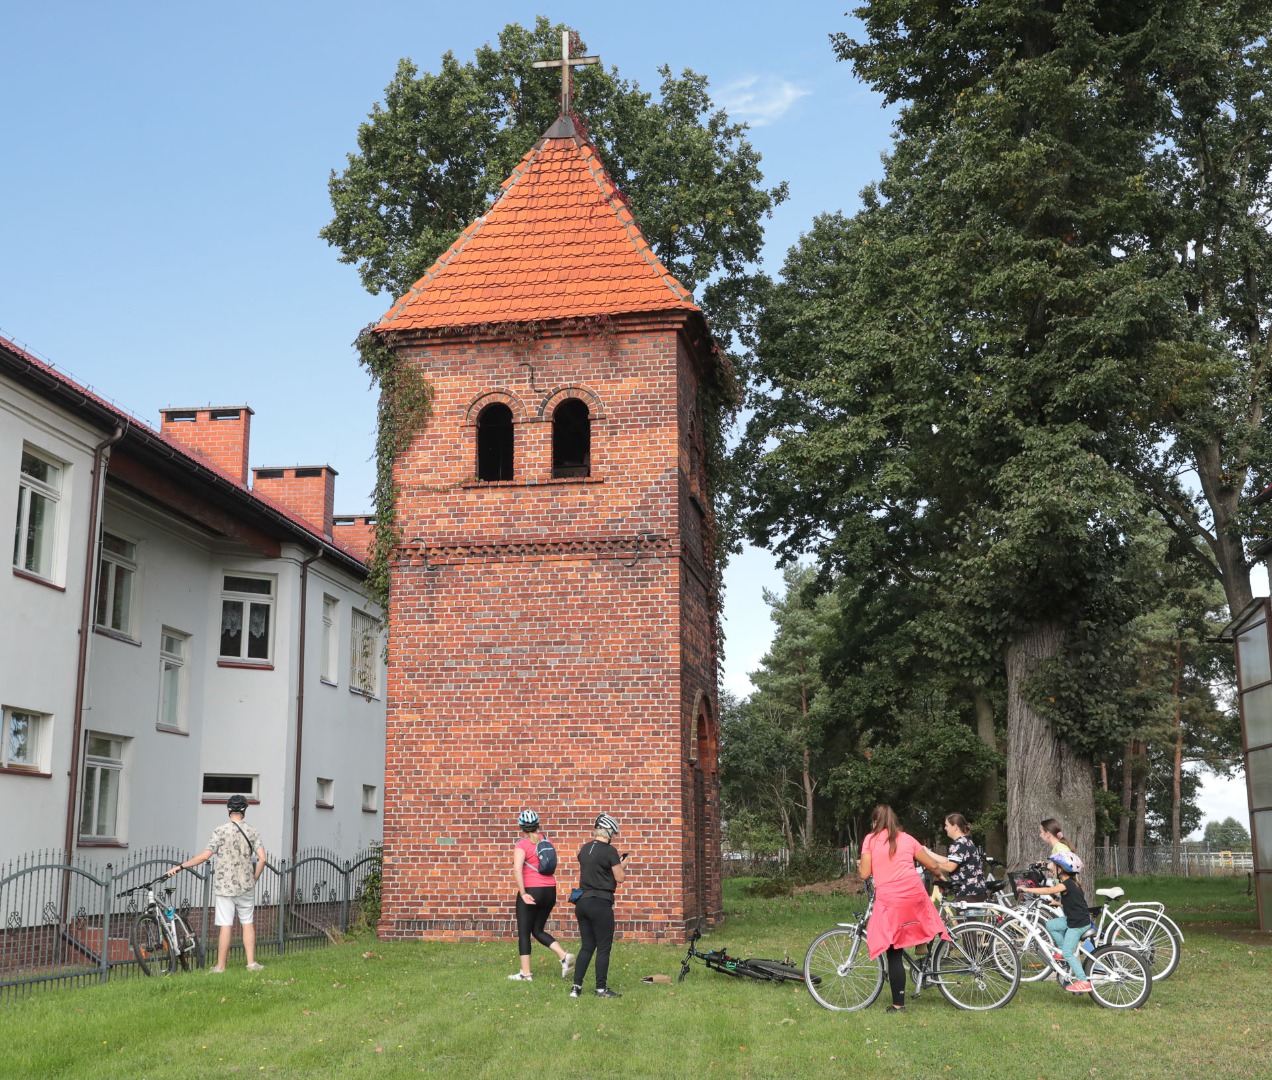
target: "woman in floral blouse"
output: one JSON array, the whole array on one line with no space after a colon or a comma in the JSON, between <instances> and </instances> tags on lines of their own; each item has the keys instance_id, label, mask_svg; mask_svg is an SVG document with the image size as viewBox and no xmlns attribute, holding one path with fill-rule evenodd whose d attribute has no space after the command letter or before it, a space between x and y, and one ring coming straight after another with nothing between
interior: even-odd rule
<instances>
[{"instance_id":1,"label":"woman in floral blouse","mask_svg":"<svg viewBox=\"0 0 1272 1080\"><path fill-rule=\"evenodd\" d=\"M945 830L951 842L947 855L943 858L936 856L937 868L949 875L950 887L955 899L967 901L982 901L986 899L986 885L983 868L983 855L969 836L970 825L965 817L959 813L950 813L945 819Z\"/></svg>"}]
</instances>

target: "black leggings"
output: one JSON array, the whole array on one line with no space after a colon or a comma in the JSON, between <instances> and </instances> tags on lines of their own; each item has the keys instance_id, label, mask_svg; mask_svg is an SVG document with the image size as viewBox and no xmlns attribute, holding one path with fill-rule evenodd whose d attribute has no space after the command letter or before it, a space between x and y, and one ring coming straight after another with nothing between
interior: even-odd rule
<instances>
[{"instance_id":1,"label":"black leggings","mask_svg":"<svg viewBox=\"0 0 1272 1080\"><path fill-rule=\"evenodd\" d=\"M581 946L578 953L573 984L581 987L594 951L596 955L595 985L598 990L607 988L608 970L615 929L613 903L599 897L585 897L576 904L576 914L580 930Z\"/></svg>"},{"instance_id":2,"label":"black leggings","mask_svg":"<svg viewBox=\"0 0 1272 1080\"><path fill-rule=\"evenodd\" d=\"M519 940L519 956L529 956L532 950L531 938L548 947L554 944L556 939L545 931L545 925L556 903L556 886L546 887L528 887L525 891L535 899L535 905L527 905L519 894L516 900L516 918Z\"/></svg>"},{"instance_id":3,"label":"black leggings","mask_svg":"<svg viewBox=\"0 0 1272 1080\"><path fill-rule=\"evenodd\" d=\"M902 949L889 946L887 950L887 964L889 981L892 997L892 1003L897 1006L904 1006L905 1000L906 975Z\"/></svg>"}]
</instances>

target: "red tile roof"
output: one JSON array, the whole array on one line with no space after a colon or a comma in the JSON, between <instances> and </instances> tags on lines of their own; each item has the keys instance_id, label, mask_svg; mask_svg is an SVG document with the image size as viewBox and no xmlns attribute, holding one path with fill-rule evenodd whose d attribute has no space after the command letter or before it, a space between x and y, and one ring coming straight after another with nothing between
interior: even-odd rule
<instances>
[{"instance_id":1,"label":"red tile roof","mask_svg":"<svg viewBox=\"0 0 1272 1080\"><path fill-rule=\"evenodd\" d=\"M0 336L0 357L25 365L27 371L42 388L69 391L69 396L76 406L89 407L96 413L104 415L124 429L124 443L137 442L163 447L166 456L185 458L193 467L194 478L205 482L216 481L235 490L241 500L249 506L265 508L311 538L363 565L367 563L367 554L348 545L325 537L322 530L284 506L248 488L241 480L195 449L152 428L10 340Z\"/></svg>"},{"instance_id":2,"label":"red tile roof","mask_svg":"<svg viewBox=\"0 0 1272 1080\"><path fill-rule=\"evenodd\" d=\"M562 116L522 159L485 215L473 222L412 288L382 317L378 330L441 329L500 323L666 311L699 312L690 292L666 270L645 239L625 200L602 164L596 149L573 119Z\"/></svg>"}]
</instances>

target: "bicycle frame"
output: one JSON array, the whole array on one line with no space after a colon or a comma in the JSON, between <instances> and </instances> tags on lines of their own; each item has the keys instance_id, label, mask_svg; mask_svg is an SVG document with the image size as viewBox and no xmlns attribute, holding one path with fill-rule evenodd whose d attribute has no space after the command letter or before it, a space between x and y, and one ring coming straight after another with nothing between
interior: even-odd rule
<instances>
[{"instance_id":1,"label":"bicycle frame","mask_svg":"<svg viewBox=\"0 0 1272 1080\"><path fill-rule=\"evenodd\" d=\"M1134 931L1126 925L1126 920L1133 917L1152 917L1154 927L1166 925L1182 944L1185 937L1176 923L1165 914L1164 903L1151 901L1123 901L1120 905L1114 906L1116 901L1125 894L1120 888L1110 889L1096 889L1096 895L1104 900L1097 924L1097 942L1101 944L1114 929L1120 929L1134 938ZM1106 931L1106 923L1112 924Z\"/></svg>"}]
</instances>

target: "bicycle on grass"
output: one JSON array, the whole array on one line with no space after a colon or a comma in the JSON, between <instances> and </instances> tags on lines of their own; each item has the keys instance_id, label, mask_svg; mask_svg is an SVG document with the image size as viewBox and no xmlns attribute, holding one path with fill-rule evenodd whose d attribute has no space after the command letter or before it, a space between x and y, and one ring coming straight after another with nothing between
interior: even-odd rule
<instances>
[{"instance_id":1,"label":"bicycle on grass","mask_svg":"<svg viewBox=\"0 0 1272 1080\"><path fill-rule=\"evenodd\" d=\"M941 908L943 917L956 919L966 916L996 920L999 931L1007 936L1017 954L1016 964L1025 970L1023 981L1034 982L1053 975L1061 986L1066 986L1074 977L1045 926L1047 915L1041 897L1030 897L1014 908L990 902L945 901ZM1139 1008L1149 998L1153 980L1151 968L1135 946L1122 942L1099 943L1095 925L1086 930L1078 948L1078 955L1092 988L1091 996L1099 1006L1112 1009Z\"/></svg>"},{"instance_id":2,"label":"bicycle on grass","mask_svg":"<svg viewBox=\"0 0 1272 1080\"><path fill-rule=\"evenodd\" d=\"M804 972L787 960L781 961L766 959L748 958L744 959L730 956L725 949L700 952L695 947L701 937L700 924L695 928L688 944L688 950L682 963L678 981L683 982L690 970L692 960L696 959L702 961L708 969L739 978L749 978L761 981L782 981L805 982Z\"/></svg>"},{"instance_id":3,"label":"bicycle on grass","mask_svg":"<svg viewBox=\"0 0 1272 1080\"><path fill-rule=\"evenodd\" d=\"M189 928L183 916L171 903L176 886L171 884L164 884L165 901L161 903L155 895L155 886L169 880L165 874L155 879L115 894L119 899L135 893L145 892L145 904L130 928L130 939L135 958L143 974L150 976L154 974L167 975L176 972L178 964L185 971L201 963L197 937Z\"/></svg>"},{"instance_id":4,"label":"bicycle on grass","mask_svg":"<svg viewBox=\"0 0 1272 1080\"><path fill-rule=\"evenodd\" d=\"M1006 933L984 922L964 921L948 929L950 941L935 937L923 955L902 952L914 985L912 996L917 999L927 985L934 985L950 1003L963 1010L986 1011L1002 1007L1013 998L1020 984L1019 957ZM869 959L867 929L874 902L873 890L868 890L868 905L855 922L841 923L814 939L804 959L804 975L810 994L825 1008L838 1011L852 1011L870 1006L879 996L886 980L884 955Z\"/></svg>"}]
</instances>

